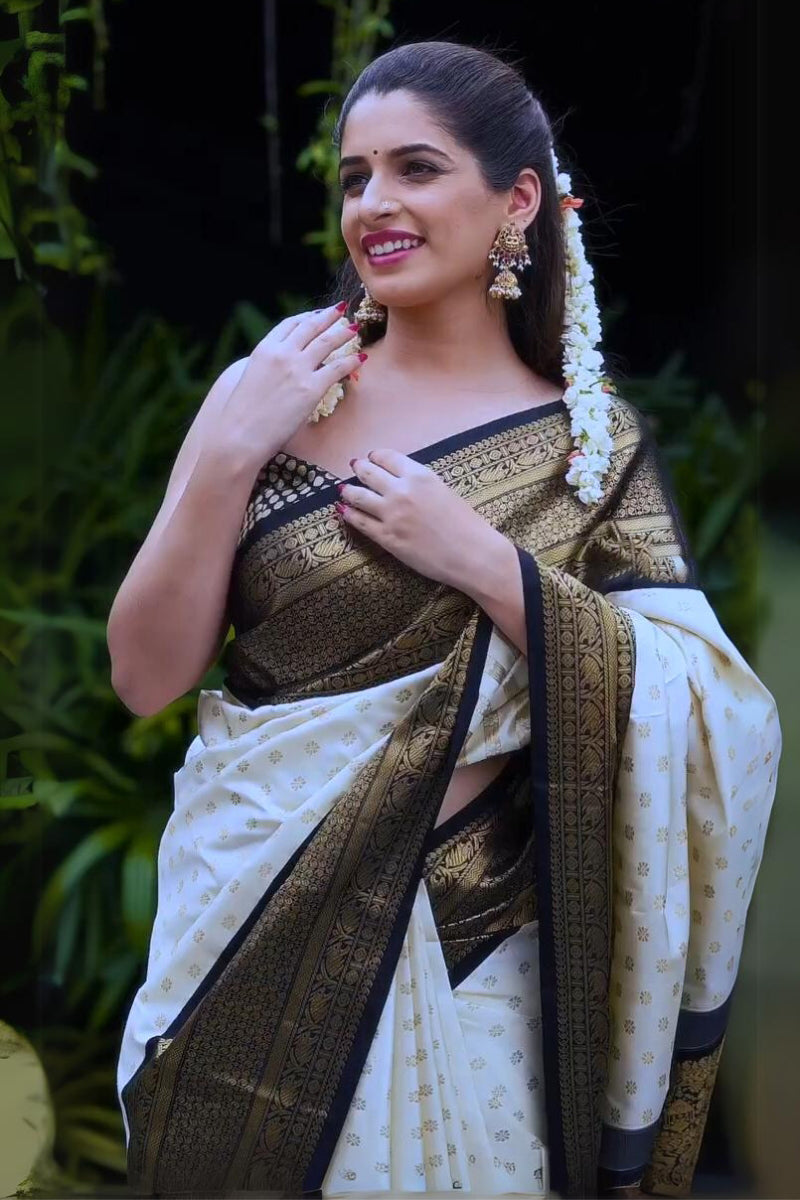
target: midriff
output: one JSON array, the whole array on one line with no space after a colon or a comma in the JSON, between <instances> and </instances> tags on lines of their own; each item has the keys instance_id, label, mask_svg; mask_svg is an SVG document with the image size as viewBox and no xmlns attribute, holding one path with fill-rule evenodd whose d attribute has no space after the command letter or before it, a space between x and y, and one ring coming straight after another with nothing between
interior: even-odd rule
<instances>
[{"instance_id":1,"label":"midriff","mask_svg":"<svg viewBox=\"0 0 800 1200\"><path fill-rule=\"evenodd\" d=\"M509 752L499 755L493 756L476 763L457 768L454 772L447 789L435 823L435 828L468 804L476 796L500 773L511 754Z\"/></svg>"}]
</instances>

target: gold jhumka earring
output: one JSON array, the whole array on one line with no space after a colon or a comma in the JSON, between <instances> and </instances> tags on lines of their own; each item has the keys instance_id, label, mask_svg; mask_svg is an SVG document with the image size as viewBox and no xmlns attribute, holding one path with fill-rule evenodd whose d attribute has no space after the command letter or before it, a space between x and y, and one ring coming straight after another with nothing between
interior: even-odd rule
<instances>
[{"instance_id":1,"label":"gold jhumka earring","mask_svg":"<svg viewBox=\"0 0 800 1200\"><path fill-rule=\"evenodd\" d=\"M387 311L385 307L377 303L368 291L366 285L362 285L364 290L364 296L359 306L354 315L354 319L359 322L376 324L385 322L387 318Z\"/></svg>"},{"instance_id":2,"label":"gold jhumka earring","mask_svg":"<svg viewBox=\"0 0 800 1200\"><path fill-rule=\"evenodd\" d=\"M522 294L518 286L518 282L512 268L523 268L532 265L524 233L511 221L507 221L499 230L488 256L490 261L500 269L487 293L494 298L503 299L519 299Z\"/></svg>"}]
</instances>

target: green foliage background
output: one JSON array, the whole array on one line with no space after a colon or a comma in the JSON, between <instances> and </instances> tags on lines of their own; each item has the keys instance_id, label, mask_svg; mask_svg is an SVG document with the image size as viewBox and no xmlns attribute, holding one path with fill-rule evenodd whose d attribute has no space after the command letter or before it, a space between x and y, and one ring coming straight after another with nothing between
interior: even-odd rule
<instances>
[{"instance_id":1,"label":"green foliage background","mask_svg":"<svg viewBox=\"0 0 800 1200\"><path fill-rule=\"evenodd\" d=\"M0 307L0 345L7 398L0 464L6 494L0 517L0 884L7 966L0 987L0 1017L25 1010L24 1032L44 1063L55 1113L55 1136L22 1190L96 1190L107 1196L124 1181L123 1135L113 1085L121 1021L143 971L154 912L156 850L172 804L171 778L195 732L196 691L146 719L129 714L111 688L105 624L115 593L157 510L178 445L213 380L230 361L247 353L286 309L304 306L304 297L275 295L272 314L244 302L237 305L213 346L195 343L157 317L144 313L122 338L110 343L105 326L112 253L98 244L70 197L73 174L91 177L97 168L69 149L65 118L73 92L91 89L100 104L107 37L102 3L71 8L28 0L3 0L0 10L17 19L19 36L0 44L0 256L14 265L16 288ZM752 655L764 608L756 587L759 526L756 505L762 423L758 405L749 426L736 425L722 397L701 394L675 355L655 378L629 380L624 394L653 418L710 600L727 631L746 656ZM334 16L330 79L308 81L301 93L330 98L296 166L320 181L321 228L308 232L332 269L342 255L331 128L347 85L391 33L388 0L326 1ZM69 337L47 318L42 298L47 269L92 276L96 284L91 312L80 336ZM66 39L72 22L90 22L96 35L92 82L68 71ZM221 669L214 667L201 686L219 687Z\"/></svg>"}]
</instances>

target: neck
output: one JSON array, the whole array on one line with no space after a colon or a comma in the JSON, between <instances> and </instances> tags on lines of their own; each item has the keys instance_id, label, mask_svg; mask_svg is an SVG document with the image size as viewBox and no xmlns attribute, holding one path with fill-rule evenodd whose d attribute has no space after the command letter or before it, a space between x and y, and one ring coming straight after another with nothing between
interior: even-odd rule
<instances>
[{"instance_id":1,"label":"neck","mask_svg":"<svg viewBox=\"0 0 800 1200\"><path fill-rule=\"evenodd\" d=\"M482 294L473 292L468 295L449 294L446 298L427 305L390 308L385 334L381 341L381 358L385 367L406 377L430 380L432 376L457 384L494 380L499 384L504 376L518 379L527 369L516 354L507 329L505 315L499 301L486 301Z\"/></svg>"}]
</instances>

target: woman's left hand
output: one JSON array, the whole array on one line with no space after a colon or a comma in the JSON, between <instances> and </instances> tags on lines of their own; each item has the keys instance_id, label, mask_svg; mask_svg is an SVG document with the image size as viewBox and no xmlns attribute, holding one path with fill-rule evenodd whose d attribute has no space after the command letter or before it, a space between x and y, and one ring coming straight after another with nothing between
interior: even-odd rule
<instances>
[{"instance_id":1,"label":"woman's left hand","mask_svg":"<svg viewBox=\"0 0 800 1200\"><path fill-rule=\"evenodd\" d=\"M360 485L348 483L340 486L340 497L345 507L339 511L343 521L371 539L411 568L434 580L465 591L482 559L482 548L501 535L468 502L456 493L430 468L393 449L375 449L367 457L350 460Z\"/></svg>"}]
</instances>

